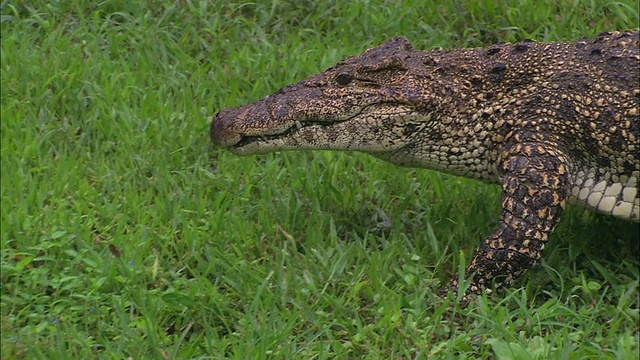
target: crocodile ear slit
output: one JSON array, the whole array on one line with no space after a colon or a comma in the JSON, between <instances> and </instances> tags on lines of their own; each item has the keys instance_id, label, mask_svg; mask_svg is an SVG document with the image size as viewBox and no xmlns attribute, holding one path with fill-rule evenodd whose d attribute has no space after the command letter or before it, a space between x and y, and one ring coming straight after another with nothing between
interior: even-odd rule
<instances>
[{"instance_id":1,"label":"crocodile ear slit","mask_svg":"<svg viewBox=\"0 0 640 360\"><path fill-rule=\"evenodd\" d=\"M392 56L380 59L378 61L362 66L360 70L364 72L376 72L386 70L407 70L407 65L403 57L396 55Z\"/></svg>"}]
</instances>

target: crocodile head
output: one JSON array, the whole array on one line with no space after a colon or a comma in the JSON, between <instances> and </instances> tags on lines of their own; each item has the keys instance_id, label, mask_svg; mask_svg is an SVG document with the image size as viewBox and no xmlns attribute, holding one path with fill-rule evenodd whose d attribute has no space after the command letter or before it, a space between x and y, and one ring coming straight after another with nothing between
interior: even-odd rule
<instances>
[{"instance_id":1,"label":"crocodile head","mask_svg":"<svg viewBox=\"0 0 640 360\"><path fill-rule=\"evenodd\" d=\"M414 69L425 68L412 63L420 61L410 43L404 37L397 37L381 45L370 49L358 56L350 57L321 73L284 88L262 100L236 108L225 109L217 113L211 127L210 137L213 143L240 155L254 154L280 150L309 149L356 150L379 154L402 148L429 123L432 105L425 73L417 74Z\"/></svg>"}]
</instances>

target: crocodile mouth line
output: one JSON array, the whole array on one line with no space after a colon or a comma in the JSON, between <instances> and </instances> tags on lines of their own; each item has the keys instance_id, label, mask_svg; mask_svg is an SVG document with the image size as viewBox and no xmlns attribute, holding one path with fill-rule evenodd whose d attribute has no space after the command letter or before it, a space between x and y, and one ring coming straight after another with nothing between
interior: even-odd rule
<instances>
[{"instance_id":1,"label":"crocodile mouth line","mask_svg":"<svg viewBox=\"0 0 640 360\"><path fill-rule=\"evenodd\" d=\"M304 128L312 126L319 126L323 128L327 128L350 120L361 114L359 113L347 119L328 122L326 121L316 121L312 120L304 121L297 121L291 126L282 132L277 134L259 135L242 136L240 140L235 145L234 143L233 148L241 148L256 142L266 142L290 136Z\"/></svg>"},{"instance_id":2,"label":"crocodile mouth line","mask_svg":"<svg viewBox=\"0 0 640 360\"><path fill-rule=\"evenodd\" d=\"M318 126L322 128L328 128L351 120L366 113L368 109L376 105L374 102L361 108L357 113L347 118L339 120L310 120L296 121L288 128L282 132L275 134L251 135L242 136L238 142L231 147L238 149L249 145L256 142L267 142L272 140L276 140L280 138L285 138L294 134L304 128L312 126Z\"/></svg>"},{"instance_id":3,"label":"crocodile mouth line","mask_svg":"<svg viewBox=\"0 0 640 360\"><path fill-rule=\"evenodd\" d=\"M318 126L321 128L328 128L354 119L371 112L371 108L374 108L378 105L399 105L400 103L392 101L386 101L388 102L377 103L373 103L363 106L358 112L347 118L338 120L312 120L312 119L295 121L292 125L282 132L275 134L249 135L243 135L237 143L231 146L236 149L239 149L257 142L266 142L291 136L301 129L312 126Z\"/></svg>"}]
</instances>

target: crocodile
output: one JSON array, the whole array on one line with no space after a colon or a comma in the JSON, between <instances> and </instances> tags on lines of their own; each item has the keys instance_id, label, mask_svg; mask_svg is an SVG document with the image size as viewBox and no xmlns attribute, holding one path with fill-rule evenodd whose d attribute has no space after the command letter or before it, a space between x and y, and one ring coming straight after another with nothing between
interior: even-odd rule
<instances>
[{"instance_id":1,"label":"crocodile","mask_svg":"<svg viewBox=\"0 0 640 360\"><path fill-rule=\"evenodd\" d=\"M466 271L468 282L464 297L508 286L536 264L567 203L582 205L591 210L636 222L640 221L638 182L640 171L640 81L639 30L603 33L594 38L570 42L541 43L530 41L513 44L503 43L483 48L418 51L403 37L396 37L357 56L348 57L321 73L286 87L254 103L219 111L211 122L210 137L215 145L239 155L255 154L283 150L318 149L361 151L398 165L425 168L502 185L501 216L496 228L481 244ZM462 291L461 285L455 278L447 289Z\"/></svg>"}]
</instances>

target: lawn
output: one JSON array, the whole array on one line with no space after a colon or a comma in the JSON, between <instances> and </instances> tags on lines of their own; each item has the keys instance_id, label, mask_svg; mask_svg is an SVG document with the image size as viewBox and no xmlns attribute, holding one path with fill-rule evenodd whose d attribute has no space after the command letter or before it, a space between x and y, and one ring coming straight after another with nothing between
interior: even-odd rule
<instances>
[{"instance_id":1,"label":"lawn","mask_svg":"<svg viewBox=\"0 0 640 360\"><path fill-rule=\"evenodd\" d=\"M219 109L251 102L397 35L405 35L417 49L485 46L500 41L571 41L609 31L639 27L638 1L566 0L472 1L444 0L433 6L421 1L257 1L249 4L226 1L4 1L1 6L1 331L1 359L267 359L424 359L428 358L569 359L636 359L640 350L640 232L636 224L569 207L546 249L542 263L511 288L460 307L453 296L440 297L437 292L462 271L484 236L496 225L500 212L500 192L497 186L420 169L399 168L363 154L331 152L293 152L241 157L213 148L207 135L212 117Z\"/></svg>"}]
</instances>

